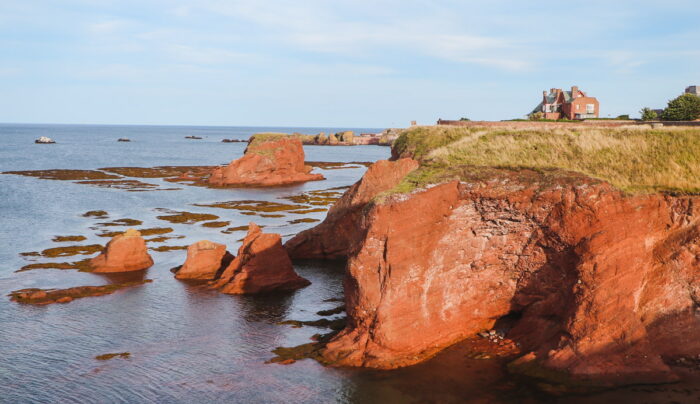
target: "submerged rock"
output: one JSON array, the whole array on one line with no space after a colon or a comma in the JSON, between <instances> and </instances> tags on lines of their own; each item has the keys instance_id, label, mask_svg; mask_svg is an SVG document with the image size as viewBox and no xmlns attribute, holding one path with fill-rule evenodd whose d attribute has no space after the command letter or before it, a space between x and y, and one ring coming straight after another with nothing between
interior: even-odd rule
<instances>
[{"instance_id":1,"label":"submerged rock","mask_svg":"<svg viewBox=\"0 0 700 404\"><path fill-rule=\"evenodd\" d=\"M101 254L90 261L93 272L121 272L134 271L146 269L153 265L153 261L147 251L146 244L139 231L133 229L129 229L121 235L117 235L108 242L105 249Z\"/></svg>"},{"instance_id":2,"label":"submerged rock","mask_svg":"<svg viewBox=\"0 0 700 404\"><path fill-rule=\"evenodd\" d=\"M175 278L180 279L207 280L212 280L216 279L223 269L229 265L233 257L226 249L226 245L215 243L207 240L203 240L190 245L187 250L187 257L185 262L177 272Z\"/></svg>"},{"instance_id":3,"label":"submerged rock","mask_svg":"<svg viewBox=\"0 0 700 404\"><path fill-rule=\"evenodd\" d=\"M309 285L309 281L301 277L294 271L291 260L281 243L281 238L279 234L264 234L257 225L251 222L248 233L238 251L238 255L223 272L220 279L213 283L214 287L227 294L248 294L297 289Z\"/></svg>"},{"instance_id":4,"label":"submerged rock","mask_svg":"<svg viewBox=\"0 0 700 404\"><path fill-rule=\"evenodd\" d=\"M150 279L140 281L136 281L98 286L81 286L64 289L41 289L33 288L14 291L9 294L11 300L23 304L44 305L56 303L68 303L80 298L100 296L111 294L119 290L152 282Z\"/></svg>"},{"instance_id":5,"label":"submerged rock","mask_svg":"<svg viewBox=\"0 0 700 404\"><path fill-rule=\"evenodd\" d=\"M225 167L219 167L213 170L208 180L210 185L219 186L276 186L325 179L322 174L310 174L312 168L304 164L305 157L301 141L297 138L281 135L275 135L263 134L252 137L243 157L233 161Z\"/></svg>"}]
</instances>

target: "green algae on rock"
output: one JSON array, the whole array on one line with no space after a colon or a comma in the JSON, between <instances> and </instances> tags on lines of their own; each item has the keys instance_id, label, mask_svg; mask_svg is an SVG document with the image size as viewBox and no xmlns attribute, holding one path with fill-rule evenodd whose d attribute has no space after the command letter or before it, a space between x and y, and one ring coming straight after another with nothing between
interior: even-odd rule
<instances>
[{"instance_id":1,"label":"green algae on rock","mask_svg":"<svg viewBox=\"0 0 700 404\"><path fill-rule=\"evenodd\" d=\"M95 356L96 361L97 360L104 361L112 359L116 357L123 358L121 359L126 359L130 358L131 354L128 352L121 352L119 353L109 353Z\"/></svg>"},{"instance_id":2,"label":"green algae on rock","mask_svg":"<svg viewBox=\"0 0 700 404\"><path fill-rule=\"evenodd\" d=\"M157 247L150 247L149 249L153 251L160 252L166 252L180 250L187 250L188 246L159 246Z\"/></svg>"},{"instance_id":3,"label":"green algae on rock","mask_svg":"<svg viewBox=\"0 0 700 404\"><path fill-rule=\"evenodd\" d=\"M92 217L100 219L104 219L108 217L108 212L107 212L103 210L95 210L91 211L87 211L81 216L86 217Z\"/></svg>"},{"instance_id":4,"label":"green algae on rock","mask_svg":"<svg viewBox=\"0 0 700 404\"><path fill-rule=\"evenodd\" d=\"M51 240L54 242L77 242L86 240L86 237L81 235L77 235L79 236L56 236Z\"/></svg>"},{"instance_id":5,"label":"green algae on rock","mask_svg":"<svg viewBox=\"0 0 700 404\"><path fill-rule=\"evenodd\" d=\"M58 263L54 262L38 263L34 263L23 266L24 267L14 272L22 272L37 269L50 269L69 270L76 269L74 270L89 272L91 268L89 263L91 259L85 259L80 261L72 262L62 262Z\"/></svg>"},{"instance_id":6,"label":"green algae on rock","mask_svg":"<svg viewBox=\"0 0 700 404\"><path fill-rule=\"evenodd\" d=\"M96 180L117 179L122 178L119 176L105 173L105 172L94 170L82 170L60 169L53 169L49 170L37 170L15 171L6 171L1 174L10 174L34 177L42 179L75 181L80 180Z\"/></svg>"},{"instance_id":7,"label":"green algae on rock","mask_svg":"<svg viewBox=\"0 0 700 404\"><path fill-rule=\"evenodd\" d=\"M202 223L203 228L204 227L213 228L218 228L227 226L231 223L228 221L211 221L213 222L208 222Z\"/></svg>"},{"instance_id":8,"label":"green algae on rock","mask_svg":"<svg viewBox=\"0 0 700 404\"><path fill-rule=\"evenodd\" d=\"M52 248L46 249L41 252L41 256L46 257L52 258L79 255L90 255L102 251L103 246L96 244L89 245L79 245L59 247Z\"/></svg>"},{"instance_id":9,"label":"green algae on rock","mask_svg":"<svg viewBox=\"0 0 700 404\"><path fill-rule=\"evenodd\" d=\"M119 290L152 282L150 279L140 281L136 281L98 286L82 286L63 289L45 289L31 288L14 291L9 294L12 301L24 304L43 305L55 303L67 303L80 298L99 296L111 294Z\"/></svg>"},{"instance_id":10,"label":"green algae on rock","mask_svg":"<svg viewBox=\"0 0 700 404\"><path fill-rule=\"evenodd\" d=\"M121 219L117 219L110 222L105 222L97 223L96 226L108 227L119 226L137 226L142 224L143 222L139 220L127 218L123 218Z\"/></svg>"},{"instance_id":11,"label":"green algae on rock","mask_svg":"<svg viewBox=\"0 0 700 404\"><path fill-rule=\"evenodd\" d=\"M161 211L171 213L166 215L157 216L157 219L167 221L172 223L189 224L193 224L198 222L207 221L212 221L220 218L217 216L212 214L200 213L194 213L183 211L173 211L166 209L158 209Z\"/></svg>"}]
</instances>

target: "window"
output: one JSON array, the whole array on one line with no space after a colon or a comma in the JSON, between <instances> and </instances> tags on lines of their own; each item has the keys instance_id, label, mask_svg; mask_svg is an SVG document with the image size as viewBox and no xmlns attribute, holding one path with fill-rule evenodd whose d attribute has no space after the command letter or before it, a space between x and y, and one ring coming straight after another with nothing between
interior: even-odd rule
<instances>
[{"instance_id":1,"label":"window","mask_svg":"<svg viewBox=\"0 0 700 404\"><path fill-rule=\"evenodd\" d=\"M595 105L593 104L587 104L586 107L586 113L589 114L594 114L595 112Z\"/></svg>"},{"instance_id":2,"label":"window","mask_svg":"<svg viewBox=\"0 0 700 404\"><path fill-rule=\"evenodd\" d=\"M578 104L576 104L576 110L579 110L580 105Z\"/></svg>"}]
</instances>

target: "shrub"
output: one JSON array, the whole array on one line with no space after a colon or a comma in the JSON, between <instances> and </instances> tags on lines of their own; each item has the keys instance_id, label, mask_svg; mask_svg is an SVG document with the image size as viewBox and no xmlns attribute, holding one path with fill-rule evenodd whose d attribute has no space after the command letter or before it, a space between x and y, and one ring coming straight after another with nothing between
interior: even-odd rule
<instances>
[{"instance_id":1,"label":"shrub","mask_svg":"<svg viewBox=\"0 0 700 404\"><path fill-rule=\"evenodd\" d=\"M471 121L470 119L465 117L462 117L458 120L461 121Z\"/></svg>"},{"instance_id":2,"label":"shrub","mask_svg":"<svg viewBox=\"0 0 700 404\"><path fill-rule=\"evenodd\" d=\"M615 118L618 120L630 120L630 118L629 114L623 114L625 115L620 115Z\"/></svg>"},{"instance_id":3,"label":"shrub","mask_svg":"<svg viewBox=\"0 0 700 404\"><path fill-rule=\"evenodd\" d=\"M534 112L528 115L528 119L532 121L536 121L543 120L544 118L544 113L537 111L539 112Z\"/></svg>"},{"instance_id":4,"label":"shrub","mask_svg":"<svg viewBox=\"0 0 700 404\"><path fill-rule=\"evenodd\" d=\"M658 117L656 112L650 108L646 107L645 107L640 110L641 118L643 121L647 121L656 120Z\"/></svg>"},{"instance_id":5,"label":"shrub","mask_svg":"<svg viewBox=\"0 0 700 404\"><path fill-rule=\"evenodd\" d=\"M688 121L700 118L700 97L695 95L686 93L670 101L669 102L667 107L664 111L662 118L665 120L678 121Z\"/></svg>"}]
</instances>

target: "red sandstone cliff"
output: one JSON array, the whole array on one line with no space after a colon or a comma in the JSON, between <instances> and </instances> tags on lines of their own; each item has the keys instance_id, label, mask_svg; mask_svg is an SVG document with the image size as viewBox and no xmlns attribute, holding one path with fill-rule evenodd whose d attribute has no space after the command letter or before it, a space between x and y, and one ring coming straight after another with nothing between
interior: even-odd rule
<instances>
[{"instance_id":1,"label":"red sandstone cliff","mask_svg":"<svg viewBox=\"0 0 700 404\"><path fill-rule=\"evenodd\" d=\"M145 240L141 236L140 232L134 229L130 229L121 235L117 235L108 242L104 251L99 255L91 260L90 264L94 272L124 272L140 270L148 268L153 265L153 261L147 251Z\"/></svg>"},{"instance_id":2,"label":"red sandstone cliff","mask_svg":"<svg viewBox=\"0 0 700 404\"><path fill-rule=\"evenodd\" d=\"M418 162L409 158L393 161L380 160L369 167L362 179L352 186L330 209L325 220L314 228L301 232L284 244L293 259L319 258L330 259L346 258L355 250L361 246L357 243L363 239L364 226L362 224L364 220L363 208L377 195L394 187L410 172L418 167Z\"/></svg>"},{"instance_id":3,"label":"red sandstone cliff","mask_svg":"<svg viewBox=\"0 0 700 404\"><path fill-rule=\"evenodd\" d=\"M248 294L297 289L309 285L309 281L301 277L294 271L291 260L281 243L281 238L279 234L264 234L257 225L251 222L248 233L239 249L236 257L224 271L221 276L212 286L224 293L231 294Z\"/></svg>"},{"instance_id":4,"label":"red sandstone cliff","mask_svg":"<svg viewBox=\"0 0 700 404\"><path fill-rule=\"evenodd\" d=\"M325 347L324 359L337 365L395 368L421 362L446 346L493 326L506 315L515 322L507 336L521 344L525 352L533 352L515 363L515 369L551 376L553 371L572 380L606 383L657 382L673 379L666 362L680 356L700 355L698 308L700 301L700 224L699 197L675 197L658 194L627 196L609 185L575 173L493 170L480 170L473 180L450 182L406 195L396 195L383 202L356 206L344 218L334 206L323 225L297 236L302 240L287 243L293 256L350 256L345 283L348 326ZM337 204L345 204L360 186L356 184ZM351 231L333 226L347 226Z\"/></svg>"},{"instance_id":5,"label":"red sandstone cliff","mask_svg":"<svg viewBox=\"0 0 700 404\"><path fill-rule=\"evenodd\" d=\"M219 186L276 186L324 179L323 175L310 173L312 168L304 164L305 157L302 144L298 138L290 137L282 137L269 140L251 141L245 152L244 156L223 167L219 167L213 170L208 180L210 185Z\"/></svg>"}]
</instances>

